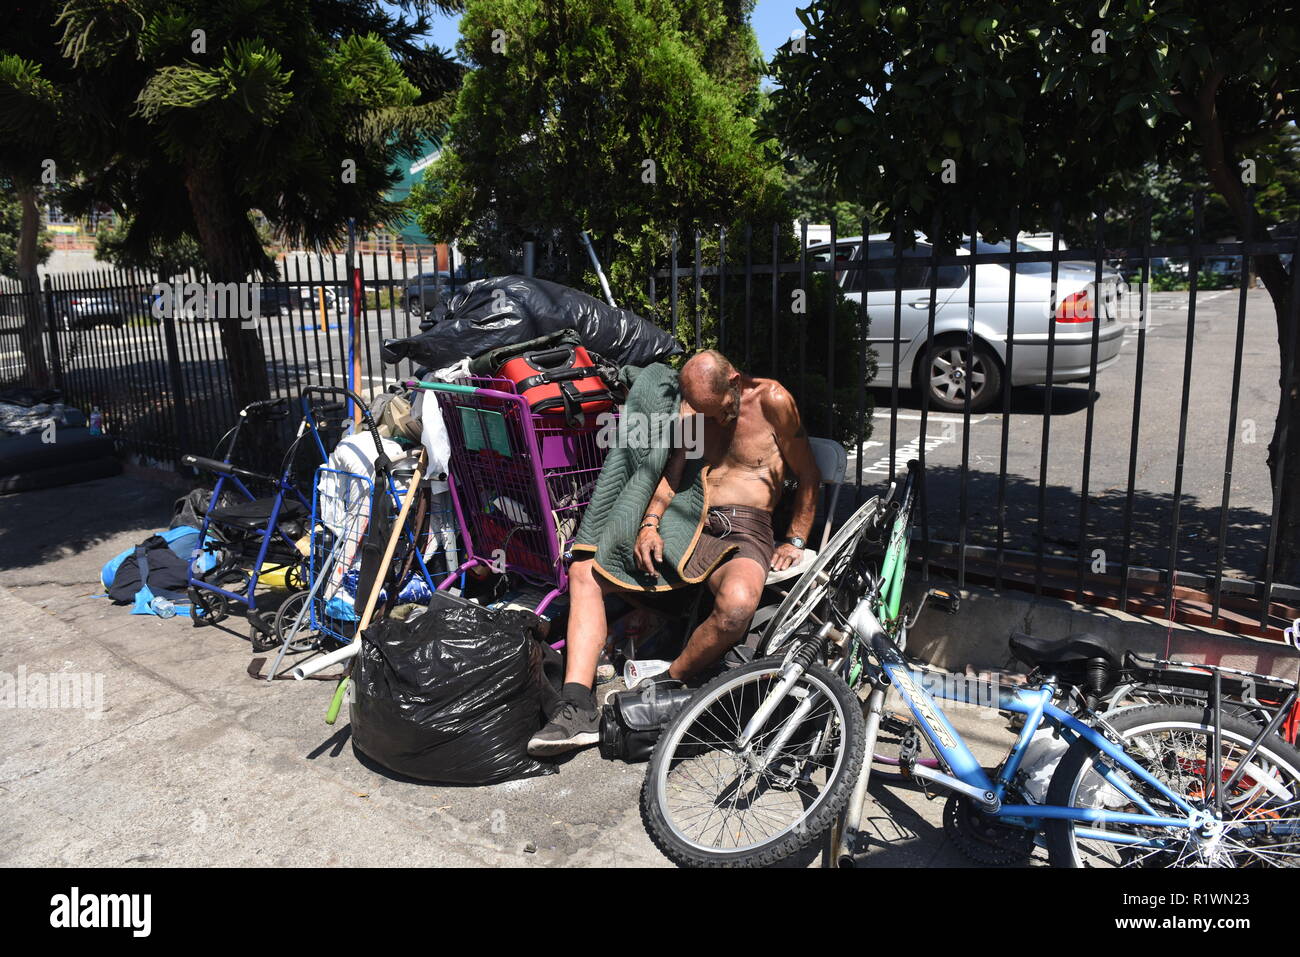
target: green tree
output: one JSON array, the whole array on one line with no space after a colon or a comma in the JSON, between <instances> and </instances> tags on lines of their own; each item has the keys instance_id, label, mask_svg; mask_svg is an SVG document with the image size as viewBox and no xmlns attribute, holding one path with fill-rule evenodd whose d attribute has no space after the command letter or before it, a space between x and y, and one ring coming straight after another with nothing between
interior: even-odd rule
<instances>
[{"instance_id":1,"label":"green tree","mask_svg":"<svg viewBox=\"0 0 1300 957\"><path fill-rule=\"evenodd\" d=\"M57 182L58 175L71 172L71 163L61 167L60 137L69 114L59 87L72 73L58 55L54 3L23 3L7 11L6 31L0 41L0 181L15 197L18 208L18 233L16 238L13 271L27 293L24 329L20 338L28 379L35 385L48 386L50 378L42 343L43 314L39 304L37 267L43 260L41 200Z\"/></svg>"},{"instance_id":2,"label":"green tree","mask_svg":"<svg viewBox=\"0 0 1300 957\"><path fill-rule=\"evenodd\" d=\"M619 302L640 294L647 262L662 261L671 229L685 236L749 217L772 219L784 214L778 165L754 135L761 62L748 18L753 0L468 0L461 24L460 56L472 66L458 97L443 151L412 195L420 228L432 237L454 237L498 267L515 268L523 240L541 241L551 276L595 289L586 279L588 265L578 237L583 228L617 246L617 261L608 265Z\"/></svg>"},{"instance_id":3,"label":"green tree","mask_svg":"<svg viewBox=\"0 0 1300 957\"><path fill-rule=\"evenodd\" d=\"M1300 22L1291 3L1248 0L1024 0L1015 4L924 0L903 6L868 1L814 0L798 14L807 28L806 53L785 48L772 64L778 83L766 130L865 206L878 202L888 218L901 217L907 229L939 226L936 241L951 243L972 223L989 236L1006 235L1013 207L1020 206L1022 229L1048 225L1058 202L1067 220L1084 220L1096 209L1122 201L1126 177L1137 177L1148 164L1185 169L1190 158L1229 211L1238 237L1267 241L1268 228L1251 205L1243 178L1254 161L1255 176L1265 191L1273 184L1268 156L1296 121L1300 98ZM1280 580L1300 581L1300 457L1293 442L1282 472L1286 420L1300 424L1300 381L1295 357L1281 369L1278 422L1267 460L1280 496L1280 539L1274 567ZM1281 354L1295 330L1289 326L1291 276L1277 255L1257 257L1256 268L1274 303Z\"/></svg>"},{"instance_id":4,"label":"green tree","mask_svg":"<svg viewBox=\"0 0 1300 957\"><path fill-rule=\"evenodd\" d=\"M64 182L64 206L75 210L105 204L127 217L119 245L122 253L147 262L160 245L196 239L210 280L235 283L274 271L248 212L257 208L287 241L312 246L338 243L351 220L364 230L398 217L401 209L384 195L398 179L397 161L416 152L420 140L445 121L446 96L458 83L460 70L445 53L420 41L428 21L363 0L71 0L35 5L58 26L61 78L48 75L47 58L17 56L22 68L0 76L10 99L35 103L43 90L60 100L65 123L54 124L55 156L80 172L78 180ZM224 320L219 331L237 404L268 394L267 368L258 332ZM405 0L394 5L407 12L430 4Z\"/></svg>"},{"instance_id":5,"label":"green tree","mask_svg":"<svg viewBox=\"0 0 1300 957\"><path fill-rule=\"evenodd\" d=\"M797 156L787 159L783 176L785 185L785 197L794 215L815 224L835 223L838 237L858 235L869 212L864 206L838 195L836 189L828 186L817 178L809 162Z\"/></svg>"},{"instance_id":6,"label":"green tree","mask_svg":"<svg viewBox=\"0 0 1300 957\"><path fill-rule=\"evenodd\" d=\"M539 274L601 295L579 235L590 230L617 302L672 328L669 265L678 267L679 295L675 333L685 343L721 347L750 369L781 377L818 429L833 391L836 435L850 439L856 431L856 386L861 374L858 318L840 298L824 275L810 277L807 289L797 291L798 273L782 273L776 290L777 336L772 336L772 287L768 276L756 276L749 305L752 322L747 337L740 325L746 302L742 283L730 279L724 297L715 276L705 277L697 294L691 278L696 230L700 233L700 263L708 271L721 259L720 229L727 228L726 261L734 269L747 255L745 224L752 224L753 261L770 262L772 223L779 224L779 255L784 263L797 258L793 217L775 144L756 136L762 62L749 19L753 0L469 0L461 24L460 55L470 66L439 155L411 194L417 222L429 237L453 239L495 271L518 271L523 241L538 242ZM649 301L647 271L657 274L656 303ZM829 350L835 359L834 382L822 358ZM672 232L678 233L677 261L670 258ZM795 364L802 351L809 357L806 369Z\"/></svg>"},{"instance_id":7,"label":"green tree","mask_svg":"<svg viewBox=\"0 0 1300 957\"><path fill-rule=\"evenodd\" d=\"M17 277L19 273L18 264L18 249L21 236L22 214L22 205L16 196L16 190L0 181L0 276ZM49 242L48 232L43 225L37 230L36 263L42 264L48 261L52 248Z\"/></svg>"}]
</instances>

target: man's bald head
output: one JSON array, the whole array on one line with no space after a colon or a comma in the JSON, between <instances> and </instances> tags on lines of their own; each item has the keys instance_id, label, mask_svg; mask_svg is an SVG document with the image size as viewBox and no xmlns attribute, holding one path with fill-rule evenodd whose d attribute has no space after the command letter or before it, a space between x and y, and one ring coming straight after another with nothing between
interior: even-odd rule
<instances>
[{"instance_id":1,"label":"man's bald head","mask_svg":"<svg viewBox=\"0 0 1300 957\"><path fill-rule=\"evenodd\" d=\"M679 378L679 383L683 396L693 409L707 416L718 419L724 423L732 421L739 413L741 375L731 362L717 350L708 349L700 352L690 358L682 367Z\"/></svg>"}]
</instances>

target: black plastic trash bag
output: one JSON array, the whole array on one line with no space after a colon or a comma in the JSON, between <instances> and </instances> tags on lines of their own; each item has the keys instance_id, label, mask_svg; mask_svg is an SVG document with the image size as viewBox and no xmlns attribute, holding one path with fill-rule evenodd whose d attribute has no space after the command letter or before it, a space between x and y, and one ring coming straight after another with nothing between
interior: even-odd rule
<instances>
[{"instance_id":1,"label":"black plastic trash bag","mask_svg":"<svg viewBox=\"0 0 1300 957\"><path fill-rule=\"evenodd\" d=\"M406 339L385 341L383 349L384 359L391 364L408 357L421 366L437 370L498 347L520 343L566 328L576 330L584 347L619 365L645 366L683 352L681 345L667 332L626 309L612 307L583 292L545 280L511 275L480 280L468 284L449 301L446 317L427 331Z\"/></svg>"},{"instance_id":2,"label":"black plastic trash bag","mask_svg":"<svg viewBox=\"0 0 1300 957\"><path fill-rule=\"evenodd\" d=\"M381 765L405 776L442 784L481 785L556 772L554 766L541 764L526 755L527 740L543 725L543 650L535 635L539 619L529 612L491 609L436 591L427 611L410 621L386 620L366 631L354 671L353 699L350 709L353 741L358 750Z\"/></svg>"}]
</instances>

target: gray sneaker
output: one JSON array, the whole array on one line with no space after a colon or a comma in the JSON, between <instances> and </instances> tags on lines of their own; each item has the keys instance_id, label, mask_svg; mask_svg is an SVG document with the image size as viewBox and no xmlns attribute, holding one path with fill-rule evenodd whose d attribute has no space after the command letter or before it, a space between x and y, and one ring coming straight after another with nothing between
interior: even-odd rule
<instances>
[{"instance_id":1,"label":"gray sneaker","mask_svg":"<svg viewBox=\"0 0 1300 957\"><path fill-rule=\"evenodd\" d=\"M597 744L599 740L599 714L596 709L587 710L575 703L567 700L562 702L545 727L532 737L527 748L529 755L536 757L546 757Z\"/></svg>"}]
</instances>

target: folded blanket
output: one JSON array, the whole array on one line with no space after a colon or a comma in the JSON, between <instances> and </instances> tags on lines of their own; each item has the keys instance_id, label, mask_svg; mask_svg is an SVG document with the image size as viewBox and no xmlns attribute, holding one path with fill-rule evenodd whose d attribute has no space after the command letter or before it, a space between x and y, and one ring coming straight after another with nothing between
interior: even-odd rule
<instances>
[{"instance_id":1,"label":"folded blanket","mask_svg":"<svg viewBox=\"0 0 1300 957\"><path fill-rule=\"evenodd\" d=\"M654 428L626 429L627 441L615 444L609 451L571 550L576 561L594 556L596 572L625 587L662 592L702 581L736 546L726 546L701 576L687 577L683 571L704 526L708 504L705 480L708 469L702 458L686 459L681 488L675 495L658 525L664 542L664 560L653 575L638 568L632 554L641 521L655 489L661 479L671 450ZM643 416L642 421L663 421L665 416L681 414L676 370L658 363L640 368L625 367L620 377L630 388L622 412L625 423L633 420L628 417Z\"/></svg>"}]
</instances>

